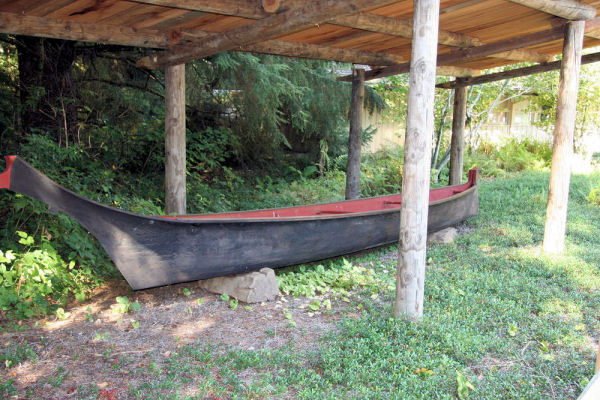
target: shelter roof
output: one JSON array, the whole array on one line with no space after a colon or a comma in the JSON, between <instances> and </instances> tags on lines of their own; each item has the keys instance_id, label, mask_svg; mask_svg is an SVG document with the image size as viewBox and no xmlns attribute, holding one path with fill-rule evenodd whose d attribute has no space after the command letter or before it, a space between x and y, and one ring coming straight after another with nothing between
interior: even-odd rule
<instances>
[{"instance_id":1,"label":"shelter roof","mask_svg":"<svg viewBox=\"0 0 600 400\"><path fill-rule=\"evenodd\" d=\"M157 54L142 60L139 65L154 68L185 62L227 50L249 51L303 58L326 59L378 66L396 65L396 72L410 59L413 1L364 0L47 0L0 0L0 32L156 48ZM562 49L562 25L569 19L587 19L584 47L600 46L600 19L595 18L595 11L600 4L599 0L440 0L440 37L438 65L444 66L445 75L472 76L482 69L522 62L550 62Z\"/></svg>"}]
</instances>

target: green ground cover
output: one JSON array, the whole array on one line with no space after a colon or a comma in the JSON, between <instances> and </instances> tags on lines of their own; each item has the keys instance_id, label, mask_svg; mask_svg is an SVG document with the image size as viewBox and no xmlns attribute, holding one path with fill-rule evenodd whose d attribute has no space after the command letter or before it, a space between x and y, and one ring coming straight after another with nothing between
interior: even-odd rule
<instances>
[{"instance_id":1,"label":"green ground cover","mask_svg":"<svg viewBox=\"0 0 600 400\"><path fill-rule=\"evenodd\" d=\"M325 263L318 278L313 268L299 266L277 272L285 291L291 295L328 293L323 297L338 305L346 295L351 299L337 330L326 334L315 349L299 350L293 342L281 349L248 351L225 347L216 343L195 343L184 345L164 359L158 353L146 366L133 368L131 373L147 382L129 387L129 395L137 398L193 398L404 399L468 398L481 399L564 399L577 397L592 375L595 355L593 345L600 331L598 312L600 305L600 251L597 246L600 229L600 210L588 198L589 191L600 183L600 174L573 177L569 214L567 249L564 255L549 257L538 252L543 232L548 173L528 172L482 182L480 188L480 216L468 220L465 231L454 244L429 247L424 318L417 323L391 317L393 271L396 261L380 257L394 247ZM190 397L179 391L192 380L198 391ZM98 396L98 388L80 388L78 395ZM14 361L20 351L13 350L2 358Z\"/></svg>"},{"instance_id":2,"label":"green ground cover","mask_svg":"<svg viewBox=\"0 0 600 400\"><path fill-rule=\"evenodd\" d=\"M367 265L374 279L361 286L363 294L353 300L360 318L346 318L340 323L338 332L327 334L316 349L298 352L293 343L279 350L245 351L219 348L207 343L189 344L171 356L166 368L154 372L153 382L131 389L131 394L141 397L181 398L176 389L184 383L191 364L203 378L201 395L228 398L253 398L274 397L314 399L364 398L375 399L473 398L482 399L564 399L577 397L593 374L594 354L593 345L600 331L598 312L600 305L600 252L597 246L600 229L600 210L585 199L591 188L598 185L600 175L574 176L569 214L567 249L564 255L550 257L540 254L538 246L542 238L548 177L546 173L529 172L481 183L480 216L467 221L468 231L454 244L432 246L428 252L425 317L417 323L391 318L392 291L389 287L396 261L380 262L378 252L351 258L353 264ZM298 279L289 279L290 274L308 274L311 270L296 268L279 272L279 277L292 286ZM345 268L344 262L335 262L325 267L328 277ZM239 377L253 375L252 381L244 383Z\"/></svg>"},{"instance_id":3,"label":"green ground cover","mask_svg":"<svg viewBox=\"0 0 600 400\"><path fill-rule=\"evenodd\" d=\"M329 304L343 314L337 330L327 333L314 349L299 349L293 342L283 348L249 351L225 347L217 343L191 343L164 357L157 353L147 365L132 368L131 375L147 383L130 385L129 396L140 398L189 398L181 389L192 382L198 389L191 398L330 398L411 399L436 398L517 399L576 398L593 374L594 348L600 329L598 314L600 307L600 210L593 194L600 185L600 173L572 176L566 251L562 256L545 256L539 250L543 232L548 180L548 172L527 171L483 181L480 186L480 215L467 221L457 242L449 245L435 245L429 248L424 319L418 322L394 319L391 315L395 261L380 255L395 251L394 246L372 252L324 263L317 273L311 265L277 271L283 290L290 295L322 296L313 306L326 312ZM292 184L285 181L254 181L256 197L245 196L246 203L236 202L238 208L252 208L263 196L272 195L265 206L320 201L339 195L342 188L340 171L333 171L318 183L303 176ZM25 359L35 363L37 356L30 348L12 345L0 354L7 370ZM79 388L78 397L98 398L99 389L92 386ZM39 232L19 237L21 246L28 246L41 240ZM10 379L0 378L0 395L15 393ZM71 284L76 289L86 285L87 274ZM52 247L35 256L54 256ZM31 204L23 204L29 215L36 211ZM63 254L65 265L71 256ZM241 185L235 178L232 184Z\"/></svg>"}]
</instances>

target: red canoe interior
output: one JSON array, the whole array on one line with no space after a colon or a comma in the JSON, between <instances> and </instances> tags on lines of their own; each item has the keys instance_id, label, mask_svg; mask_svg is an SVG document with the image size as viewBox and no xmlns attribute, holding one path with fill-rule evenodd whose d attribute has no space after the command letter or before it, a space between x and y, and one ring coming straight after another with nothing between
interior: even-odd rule
<instances>
[{"instance_id":1,"label":"red canoe interior","mask_svg":"<svg viewBox=\"0 0 600 400\"><path fill-rule=\"evenodd\" d=\"M17 156L5 156L6 163L6 167L3 173L0 173L0 189L9 189L10 187L11 167L16 157Z\"/></svg>"},{"instance_id":2,"label":"red canoe interior","mask_svg":"<svg viewBox=\"0 0 600 400\"><path fill-rule=\"evenodd\" d=\"M247 218L262 218L293 217L341 214L400 208L401 194L385 196L364 199L327 203L312 205L263 210L257 210L209 214L169 216L161 216L160 218L175 220L204 219L224 219ZM429 201L431 202L444 199L464 191L473 186L475 183L477 171L472 169L469 173L469 178L468 182L462 185L434 189L430 191Z\"/></svg>"}]
</instances>

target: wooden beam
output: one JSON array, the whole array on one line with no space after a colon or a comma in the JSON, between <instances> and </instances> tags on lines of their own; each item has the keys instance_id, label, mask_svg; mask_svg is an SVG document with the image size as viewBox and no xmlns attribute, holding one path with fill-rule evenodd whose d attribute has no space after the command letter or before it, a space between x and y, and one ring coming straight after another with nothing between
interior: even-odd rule
<instances>
[{"instance_id":1,"label":"wooden beam","mask_svg":"<svg viewBox=\"0 0 600 400\"><path fill-rule=\"evenodd\" d=\"M458 185L462 183L463 165L464 134L466 119L467 95L467 87L462 86L456 88L454 97L452 129L450 166L449 177L449 185Z\"/></svg>"},{"instance_id":2,"label":"wooden beam","mask_svg":"<svg viewBox=\"0 0 600 400\"><path fill-rule=\"evenodd\" d=\"M366 13L357 13L359 14L350 15L343 17L339 17L331 21L333 24L379 33L408 38L412 38L412 23L409 21L403 21L393 18ZM469 47L480 46L484 44L479 38L467 35L444 30L439 30L438 40L439 44L456 47ZM546 62L554 60L552 56L541 53L531 50L519 49L490 55L490 57L519 61L536 62Z\"/></svg>"},{"instance_id":3,"label":"wooden beam","mask_svg":"<svg viewBox=\"0 0 600 400\"><path fill-rule=\"evenodd\" d=\"M564 251L571 169L578 89L585 22L581 21L567 23L564 37L563 52L558 93L551 167L549 190L543 244L543 250L548 253L557 254Z\"/></svg>"},{"instance_id":4,"label":"wooden beam","mask_svg":"<svg viewBox=\"0 0 600 400\"><path fill-rule=\"evenodd\" d=\"M596 31L586 32L585 36L588 37L595 39L600 39L600 30L594 30Z\"/></svg>"},{"instance_id":5,"label":"wooden beam","mask_svg":"<svg viewBox=\"0 0 600 400\"><path fill-rule=\"evenodd\" d=\"M390 2L390 0L318 0L297 8L291 9L221 33L211 33L210 37L197 43L181 46L177 46L168 51L156 54L142 59L138 62L138 66L149 68L159 68L169 65L182 63L214 54L267 40L309 27L313 25L323 23L337 16L356 13L364 9L382 5Z\"/></svg>"},{"instance_id":6,"label":"wooden beam","mask_svg":"<svg viewBox=\"0 0 600 400\"><path fill-rule=\"evenodd\" d=\"M573 0L509 0L515 3L547 13L556 16L569 20L588 20L594 18L596 15L596 11L595 7Z\"/></svg>"},{"instance_id":7,"label":"wooden beam","mask_svg":"<svg viewBox=\"0 0 600 400\"><path fill-rule=\"evenodd\" d=\"M562 38L564 29L561 25L550 29L522 36L507 39L475 47L467 48L454 49L447 53L442 54L438 56L437 61L438 65L450 65L454 63L467 61L468 60L487 56L534 45L548 42ZM388 67L371 70L366 73L366 80L375 79L408 72L410 66L409 62ZM339 78L339 80L347 81L351 78L347 76Z\"/></svg>"},{"instance_id":8,"label":"wooden beam","mask_svg":"<svg viewBox=\"0 0 600 400\"><path fill-rule=\"evenodd\" d=\"M472 77L480 75L480 71L475 69L458 67L452 66L440 66L436 68L436 72L438 76L466 77Z\"/></svg>"},{"instance_id":9,"label":"wooden beam","mask_svg":"<svg viewBox=\"0 0 600 400\"><path fill-rule=\"evenodd\" d=\"M166 48L169 43L167 35L155 30L148 29L87 23L70 22L51 18L22 15L11 13L0 12L0 32L12 34L80 41L140 47L161 48Z\"/></svg>"},{"instance_id":10,"label":"wooden beam","mask_svg":"<svg viewBox=\"0 0 600 400\"><path fill-rule=\"evenodd\" d=\"M239 1L189 0L130 0L144 4L150 4L194 11L209 12L255 19L260 19L270 15L253 1L243 0ZM328 22L336 25L373 32L408 38L412 38L412 22L368 13L360 12L359 13L337 16ZM447 46L469 47L481 45L481 41L477 38L462 34L439 30L439 43ZM302 3L288 0L283 2L279 9L289 9Z\"/></svg>"},{"instance_id":11,"label":"wooden beam","mask_svg":"<svg viewBox=\"0 0 600 400\"><path fill-rule=\"evenodd\" d=\"M270 13L274 13L278 11L281 5L281 1L279 0L262 0L262 7L265 12Z\"/></svg>"},{"instance_id":12,"label":"wooden beam","mask_svg":"<svg viewBox=\"0 0 600 400\"><path fill-rule=\"evenodd\" d=\"M186 149L185 92L185 65L167 66L165 73L165 99L166 103L165 126L165 210L166 215L175 214L180 215L186 213Z\"/></svg>"},{"instance_id":13,"label":"wooden beam","mask_svg":"<svg viewBox=\"0 0 600 400\"><path fill-rule=\"evenodd\" d=\"M254 2L250 1L229 2L201 1L197 2L188 0L132 0L139 3L159 5L202 12L216 12L222 14L240 16L245 18L258 19L263 18L269 15ZM361 30L371 33L379 33L408 38L412 38L412 22L399 20L394 18L361 12L354 14L334 18L328 23ZM482 45L482 41L478 38L463 34L443 30L439 30L439 44L456 47L470 47ZM550 61L547 55L530 50L518 50L490 56L492 57L518 61L535 62L545 62ZM289 0L280 4L280 10L293 8L299 1Z\"/></svg>"},{"instance_id":14,"label":"wooden beam","mask_svg":"<svg viewBox=\"0 0 600 400\"><path fill-rule=\"evenodd\" d=\"M507 60L526 62L533 62L540 63L551 62L555 60L554 56L530 50L524 49L517 49L490 55L490 57L506 59Z\"/></svg>"},{"instance_id":15,"label":"wooden beam","mask_svg":"<svg viewBox=\"0 0 600 400\"><path fill-rule=\"evenodd\" d=\"M438 84L436 87L441 88L451 89L462 86L469 86L487 83L507 79L531 75L558 69L561 67L561 60L550 63L537 65L489 74L477 77L467 78ZM581 65L600 61L600 53L594 53L582 56Z\"/></svg>"},{"instance_id":16,"label":"wooden beam","mask_svg":"<svg viewBox=\"0 0 600 400\"><path fill-rule=\"evenodd\" d=\"M362 121L364 105L364 79L365 69L353 69L352 91L350 115L350 128L348 146L348 155L346 175L345 200L351 200L358 199L360 195L360 177L361 157L362 135Z\"/></svg>"},{"instance_id":17,"label":"wooden beam","mask_svg":"<svg viewBox=\"0 0 600 400\"><path fill-rule=\"evenodd\" d=\"M356 14L339 17L332 20L331 23L342 26L373 32L408 38L412 38L412 22L399 20L395 18L388 17L367 13L358 13ZM470 47L484 44L480 39L466 35L443 30L439 30L439 43L445 45L459 47Z\"/></svg>"},{"instance_id":18,"label":"wooden beam","mask_svg":"<svg viewBox=\"0 0 600 400\"><path fill-rule=\"evenodd\" d=\"M397 64L403 60L402 56L397 55L331 47L301 43L291 42L280 40L270 40L245 46L236 49L237 51L258 53L300 58L327 60L368 65L377 65L377 66ZM191 31L182 31L181 35L184 40L195 40L205 38L209 36L209 32L189 30Z\"/></svg>"},{"instance_id":19,"label":"wooden beam","mask_svg":"<svg viewBox=\"0 0 600 400\"><path fill-rule=\"evenodd\" d=\"M161 6L192 11L196 11L234 16L257 19L266 17L270 14L263 9L262 5L259 1L241 0L165 0L128 0L137 3Z\"/></svg>"},{"instance_id":20,"label":"wooden beam","mask_svg":"<svg viewBox=\"0 0 600 400\"><path fill-rule=\"evenodd\" d=\"M437 37L439 22L439 0L414 0L414 31L411 54L410 81L408 95L408 109L406 123L405 147L402 186L402 200L400 216L399 254L396 278L396 297L394 305L394 313L397 317L404 316L411 318L420 318L423 314L428 207L430 178L431 142L434 129L435 72L437 48Z\"/></svg>"}]
</instances>

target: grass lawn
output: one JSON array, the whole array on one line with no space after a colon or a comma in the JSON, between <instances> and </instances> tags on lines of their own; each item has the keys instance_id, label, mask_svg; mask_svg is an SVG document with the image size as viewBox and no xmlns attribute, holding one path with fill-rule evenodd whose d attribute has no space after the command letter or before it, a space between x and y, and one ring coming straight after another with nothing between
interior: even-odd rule
<instances>
[{"instance_id":1,"label":"grass lawn","mask_svg":"<svg viewBox=\"0 0 600 400\"><path fill-rule=\"evenodd\" d=\"M217 342L196 341L182 344L173 352L148 355L148 361L127 367L133 383L127 387L125 397L155 399L204 398L385 399L435 399L442 398L505 399L575 399L592 376L600 323L600 208L587 202L586 197L592 188L600 185L600 174L572 177L566 253L551 257L541 254L539 248L543 233L548 181L548 173L529 172L480 183L480 215L465 223L456 244L429 246L424 318L417 323L391 318L396 260L388 254L395 252L395 246L326 263L317 275L314 268L295 267L278 272L282 288L291 295L310 294L312 306L294 312L338 313L337 329L326 332L312 347L297 346L293 339L283 347L243 350ZM78 387L75 398L110 398L112 392L91 385ZM11 366L37 357L25 348L12 348ZM0 394L11 395L17 393L12 380L0 377ZM289 330L303 330L290 316ZM9 359L6 348L0 359ZM265 324L265 332L276 334ZM235 312L247 312L240 306Z\"/></svg>"}]
</instances>

